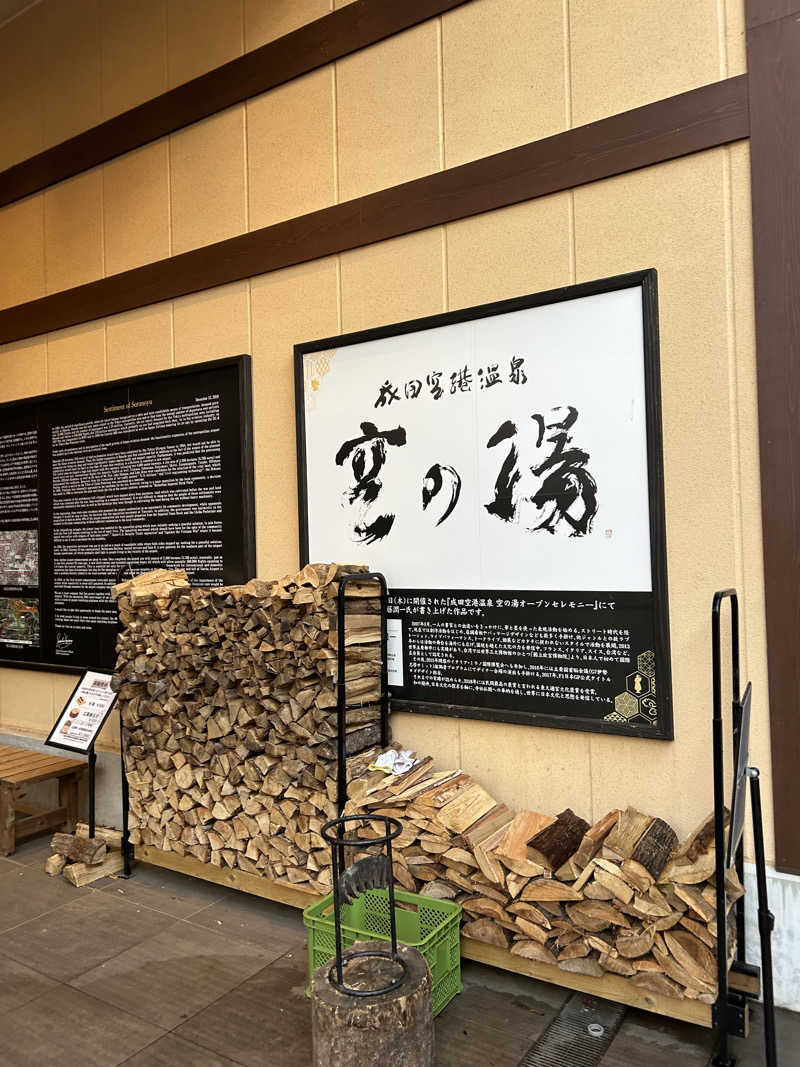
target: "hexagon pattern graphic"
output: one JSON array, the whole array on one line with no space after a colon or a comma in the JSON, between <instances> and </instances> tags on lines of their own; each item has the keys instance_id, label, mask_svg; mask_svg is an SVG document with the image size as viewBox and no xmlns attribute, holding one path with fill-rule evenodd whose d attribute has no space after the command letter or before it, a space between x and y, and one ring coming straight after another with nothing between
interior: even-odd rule
<instances>
[{"instance_id":1,"label":"hexagon pattern graphic","mask_svg":"<svg viewBox=\"0 0 800 1067\"><path fill-rule=\"evenodd\" d=\"M656 691L655 670L655 655L650 649L637 655L637 669L626 676L626 691L615 696L615 707L613 711L604 716L604 721L632 725L647 725L655 728L658 720L658 711L655 696Z\"/></svg>"}]
</instances>

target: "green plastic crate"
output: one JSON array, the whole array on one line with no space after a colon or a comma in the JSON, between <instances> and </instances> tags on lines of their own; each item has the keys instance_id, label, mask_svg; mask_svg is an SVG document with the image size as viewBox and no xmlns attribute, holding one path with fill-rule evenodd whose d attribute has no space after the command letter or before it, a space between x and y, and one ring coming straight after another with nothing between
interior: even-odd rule
<instances>
[{"instance_id":1,"label":"green plastic crate","mask_svg":"<svg viewBox=\"0 0 800 1067\"><path fill-rule=\"evenodd\" d=\"M399 943L417 948L425 958L431 971L433 1015L438 1015L456 994L462 991L461 975L460 932L461 905L450 901L438 900L395 889L397 938ZM361 894L354 903L341 907L342 949L348 948L358 941L382 939L390 941L390 923L388 889L373 889ZM329 895L305 910L303 916L308 933L309 985L314 971L324 963L334 958L336 953L333 895Z\"/></svg>"}]
</instances>

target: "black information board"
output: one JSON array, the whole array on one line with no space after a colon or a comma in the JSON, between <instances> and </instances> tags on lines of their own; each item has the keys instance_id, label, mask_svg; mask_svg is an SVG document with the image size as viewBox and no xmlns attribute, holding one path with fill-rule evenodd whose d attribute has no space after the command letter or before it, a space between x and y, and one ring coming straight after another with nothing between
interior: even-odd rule
<instances>
[{"instance_id":1,"label":"black information board","mask_svg":"<svg viewBox=\"0 0 800 1067\"><path fill-rule=\"evenodd\" d=\"M88 667L108 670L114 666L117 616L109 588L128 574L163 568L186 568L192 583L212 586L247 581L255 570L250 356L241 356L0 405L0 664L80 671Z\"/></svg>"},{"instance_id":2,"label":"black information board","mask_svg":"<svg viewBox=\"0 0 800 1067\"><path fill-rule=\"evenodd\" d=\"M649 270L295 346L301 558L305 561L337 559L360 561L386 576L389 587L389 680L396 709L664 739L673 737L665 543L656 271Z\"/></svg>"}]
</instances>

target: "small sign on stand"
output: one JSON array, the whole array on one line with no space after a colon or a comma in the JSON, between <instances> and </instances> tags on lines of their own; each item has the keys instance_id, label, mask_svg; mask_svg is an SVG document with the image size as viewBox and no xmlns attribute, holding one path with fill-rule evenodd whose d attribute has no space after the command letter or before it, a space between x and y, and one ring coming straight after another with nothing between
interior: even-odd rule
<instances>
[{"instance_id":1,"label":"small sign on stand","mask_svg":"<svg viewBox=\"0 0 800 1067\"><path fill-rule=\"evenodd\" d=\"M89 777L89 837L95 838L95 773L96 763L95 742L115 703L118 695L111 687L112 674L91 670L86 670L69 698L45 742L49 746L88 755Z\"/></svg>"}]
</instances>

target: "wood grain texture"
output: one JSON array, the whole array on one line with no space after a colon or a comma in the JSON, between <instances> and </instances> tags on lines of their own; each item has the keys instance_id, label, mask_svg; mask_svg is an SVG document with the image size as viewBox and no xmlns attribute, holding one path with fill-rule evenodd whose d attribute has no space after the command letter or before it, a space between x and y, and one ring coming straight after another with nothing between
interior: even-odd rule
<instances>
[{"instance_id":1,"label":"wood grain texture","mask_svg":"<svg viewBox=\"0 0 800 1067\"><path fill-rule=\"evenodd\" d=\"M763 24L779 20L788 16L800 14L800 0L746 0L746 23L748 30Z\"/></svg>"},{"instance_id":2,"label":"wood grain texture","mask_svg":"<svg viewBox=\"0 0 800 1067\"><path fill-rule=\"evenodd\" d=\"M800 417L800 193L800 155L797 149L797 116L800 111L800 20L792 16L760 25L748 31L748 61L751 85L751 171L762 511L776 862L778 870L800 872L800 824L796 817L798 794L796 770L800 756L800 733L798 701L800 690L800 659L797 655L797 635L800 630L800 461L796 432ZM748 14L764 9L764 4L750 2Z\"/></svg>"},{"instance_id":3,"label":"wood grain texture","mask_svg":"<svg viewBox=\"0 0 800 1067\"><path fill-rule=\"evenodd\" d=\"M302 27L21 162L0 173L0 206L17 200L216 113L459 6L468 0L403 0L403 4L381 0L358 0Z\"/></svg>"},{"instance_id":4,"label":"wood grain texture","mask_svg":"<svg viewBox=\"0 0 800 1067\"><path fill-rule=\"evenodd\" d=\"M747 77L743 74L528 144L103 279L0 311L0 344L10 342L192 293L515 204L745 138L749 132Z\"/></svg>"}]
</instances>

